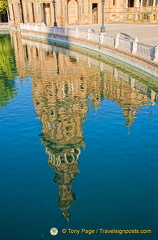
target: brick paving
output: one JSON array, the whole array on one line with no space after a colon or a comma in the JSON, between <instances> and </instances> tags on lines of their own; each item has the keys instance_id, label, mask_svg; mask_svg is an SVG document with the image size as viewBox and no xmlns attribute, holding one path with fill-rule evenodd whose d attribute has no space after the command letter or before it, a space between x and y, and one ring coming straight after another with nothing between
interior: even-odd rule
<instances>
[{"instance_id":1,"label":"brick paving","mask_svg":"<svg viewBox=\"0 0 158 240\"><path fill-rule=\"evenodd\" d=\"M133 39L136 37L138 37L138 41L143 43L155 46L158 46L158 24L120 24L116 23L118 24L105 24L105 28L108 35L116 37L117 33L120 33L120 36L123 38L129 39ZM89 28L93 30L97 33L99 33L101 25L99 24L95 24L93 25L71 25L67 26L70 28L74 28L78 27L79 30L83 31L87 31Z\"/></svg>"}]
</instances>

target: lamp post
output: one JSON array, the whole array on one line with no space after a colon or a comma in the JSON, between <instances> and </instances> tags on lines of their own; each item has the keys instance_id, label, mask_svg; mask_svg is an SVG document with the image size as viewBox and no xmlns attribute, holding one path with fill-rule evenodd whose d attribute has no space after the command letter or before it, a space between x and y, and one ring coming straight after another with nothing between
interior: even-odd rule
<instances>
[{"instance_id":1,"label":"lamp post","mask_svg":"<svg viewBox=\"0 0 158 240\"><path fill-rule=\"evenodd\" d=\"M105 0L101 0L102 4L102 22L101 33L105 33L104 20L104 8Z\"/></svg>"},{"instance_id":2,"label":"lamp post","mask_svg":"<svg viewBox=\"0 0 158 240\"><path fill-rule=\"evenodd\" d=\"M56 18L56 8L55 4L56 4L55 0L52 1L52 2L54 10L54 27L58 26L57 25Z\"/></svg>"}]
</instances>

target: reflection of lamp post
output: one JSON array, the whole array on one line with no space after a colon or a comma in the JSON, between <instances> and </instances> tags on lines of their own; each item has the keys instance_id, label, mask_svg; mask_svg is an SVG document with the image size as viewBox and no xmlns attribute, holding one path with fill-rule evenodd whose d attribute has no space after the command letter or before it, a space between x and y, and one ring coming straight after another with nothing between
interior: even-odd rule
<instances>
[{"instance_id":1,"label":"reflection of lamp post","mask_svg":"<svg viewBox=\"0 0 158 240\"><path fill-rule=\"evenodd\" d=\"M54 27L58 26L57 25L56 18L56 8L55 4L56 4L55 0L52 1L52 2L54 10Z\"/></svg>"},{"instance_id":2,"label":"reflection of lamp post","mask_svg":"<svg viewBox=\"0 0 158 240\"><path fill-rule=\"evenodd\" d=\"M57 65L57 74L59 75L60 74L59 63L59 49L57 47L57 50L55 52Z\"/></svg>"},{"instance_id":3,"label":"reflection of lamp post","mask_svg":"<svg viewBox=\"0 0 158 240\"><path fill-rule=\"evenodd\" d=\"M105 0L101 0L102 4L102 22L101 33L105 33L104 20L104 8Z\"/></svg>"}]
</instances>

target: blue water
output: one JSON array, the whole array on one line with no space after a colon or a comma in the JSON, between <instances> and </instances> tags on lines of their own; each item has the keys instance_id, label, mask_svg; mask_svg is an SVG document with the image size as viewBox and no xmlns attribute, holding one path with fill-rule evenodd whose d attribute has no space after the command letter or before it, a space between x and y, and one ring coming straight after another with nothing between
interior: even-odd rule
<instances>
[{"instance_id":1,"label":"blue water","mask_svg":"<svg viewBox=\"0 0 158 240\"><path fill-rule=\"evenodd\" d=\"M142 105L139 95L142 90L137 91L138 101L133 105L128 103L124 97L120 98L120 102L110 100L108 93L100 98L100 102L94 103L98 94L97 89L103 90L94 84L91 91L89 84L84 85L88 80L81 65L85 67L87 74L89 73L88 69L91 68L91 85L93 85L93 75L95 76L98 66L89 66L79 59L73 69L72 58L61 53L59 48L59 65L61 73L57 75L55 66L57 62L50 52L43 58L36 56L39 60L39 64L31 62L31 58L23 62L17 58L19 53L15 51L15 66L12 70L14 74L12 78L13 84L11 88L14 93L0 109L0 147L1 165L0 169L1 195L0 199L1 207L0 217L1 221L0 229L1 239L6 240L14 239L18 240L59 239L130 239L156 240L158 235L157 223L158 219L158 159L157 154L158 144L157 140L158 134L158 106L156 98L154 102L143 95L145 100ZM63 234L62 229L80 230L84 228L90 230L105 229L143 229L152 230L152 234L106 234L96 233L91 235L82 233L78 235L71 233ZM86 79L80 92L75 92L77 74ZM48 163L49 155L60 156L62 161L58 166L57 157L55 161L56 166L51 167ZM70 87L65 84L64 91L60 84L63 81L68 81L74 79L74 89L71 94L67 92ZM137 109L133 119L131 120L132 115L126 120L124 110L128 108ZM52 236L49 231L52 227L56 227L60 233L56 236ZM121 85L123 90L128 97L127 85ZM74 166L70 156L70 152L75 155ZM65 152L69 162L62 163ZM61 213L65 211L69 215L65 220ZM63 59L65 59L65 70L61 67ZM65 207L59 206L59 197L63 199L60 203ZM110 74L104 71L106 80ZM48 67L48 59L53 66ZM42 61L47 62L43 69ZM1 80L5 73L1 73ZM67 69L69 62L72 64ZM12 48L9 54L13 54ZM59 95L54 97L55 92ZM55 87L60 90L55 91ZM85 95L86 86L88 86ZM65 91L64 95L60 94ZM115 95L114 91L111 96ZM73 138L69 139L72 134Z\"/></svg>"}]
</instances>

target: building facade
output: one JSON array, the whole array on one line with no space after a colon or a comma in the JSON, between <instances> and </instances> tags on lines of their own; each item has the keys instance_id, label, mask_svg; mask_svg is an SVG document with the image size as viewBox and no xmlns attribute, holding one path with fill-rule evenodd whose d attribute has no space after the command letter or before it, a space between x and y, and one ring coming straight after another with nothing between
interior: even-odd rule
<instances>
[{"instance_id":1,"label":"building facade","mask_svg":"<svg viewBox=\"0 0 158 240\"><path fill-rule=\"evenodd\" d=\"M100 24L102 21L102 8L104 8L104 18L105 22L122 22L126 21L131 22L135 21L152 22L158 22L158 0L105 0L104 5L102 0L61 0L57 1L45 0L8 0L9 10L9 16L11 24L30 23L37 23L44 24L47 26L53 26L55 18L57 22L58 26L64 26L74 24ZM54 14L56 16L54 19Z\"/></svg>"}]
</instances>

